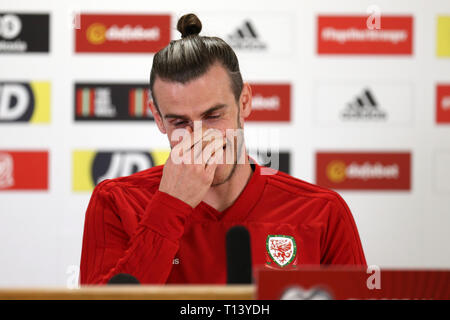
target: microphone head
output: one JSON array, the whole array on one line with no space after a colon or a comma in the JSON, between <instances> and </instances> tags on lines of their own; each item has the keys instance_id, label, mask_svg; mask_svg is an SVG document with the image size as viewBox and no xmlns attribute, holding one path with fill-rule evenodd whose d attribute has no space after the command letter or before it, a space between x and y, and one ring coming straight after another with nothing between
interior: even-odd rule
<instances>
[{"instance_id":1,"label":"microphone head","mask_svg":"<svg viewBox=\"0 0 450 320\"><path fill-rule=\"evenodd\" d=\"M243 226L234 226L227 231L226 238L227 271L227 284L252 284L252 265L250 243L250 236L248 230Z\"/></svg>"},{"instance_id":2,"label":"microphone head","mask_svg":"<svg viewBox=\"0 0 450 320\"><path fill-rule=\"evenodd\" d=\"M133 276L129 274L123 273L119 273L112 277L111 278L108 282L108 285L126 284L129 285L140 284L138 280Z\"/></svg>"}]
</instances>

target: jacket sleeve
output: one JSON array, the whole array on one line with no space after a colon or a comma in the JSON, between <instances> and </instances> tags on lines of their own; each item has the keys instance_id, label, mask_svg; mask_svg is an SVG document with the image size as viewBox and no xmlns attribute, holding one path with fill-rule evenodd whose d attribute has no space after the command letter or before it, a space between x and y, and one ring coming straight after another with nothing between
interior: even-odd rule
<instances>
[{"instance_id":1,"label":"jacket sleeve","mask_svg":"<svg viewBox=\"0 0 450 320\"><path fill-rule=\"evenodd\" d=\"M344 200L343 200L336 192L331 200L330 198L330 213L328 217L327 227L321 252L321 264L328 265L344 265L367 266L365 257L356 225L351 212Z\"/></svg>"},{"instance_id":2,"label":"jacket sleeve","mask_svg":"<svg viewBox=\"0 0 450 320\"><path fill-rule=\"evenodd\" d=\"M173 259L179 248L179 240L183 234L185 221L187 217L193 210L188 204L164 192L156 191L147 206L141 220L137 222L135 215L120 214L119 210L115 205L111 192L103 190L104 183L100 183L94 190L86 212L82 248L80 268L80 284L106 284L112 276L121 273L126 273L136 277L141 284L162 284L166 282L172 268ZM132 234L126 230L131 224L135 230Z\"/></svg>"}]
</instances>

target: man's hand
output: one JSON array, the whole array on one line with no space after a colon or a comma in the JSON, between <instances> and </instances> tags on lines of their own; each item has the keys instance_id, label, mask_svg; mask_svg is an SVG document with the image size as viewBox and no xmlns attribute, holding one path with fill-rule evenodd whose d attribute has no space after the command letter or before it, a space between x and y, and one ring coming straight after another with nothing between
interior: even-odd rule
<instances>
[{"instance_id":1,"label":"man's hand","mask_svg":"<svg viewBox=\"0 0 450 320\"><path fill-rule=\"evenodd\" d=\"M173 148L169 157L165 164L159 190L179 199L188 204L194 208L201 202L212 184L218 162L222 160L223 152L223 147L225 144L225 140L221 134L218 141L217 129L215 132L208 130L202 135L197 136L193 133L191 128L187 127L187 131L182 141ZM175 159L180 161L173 161Z\"/></svg>"}]
</instances>

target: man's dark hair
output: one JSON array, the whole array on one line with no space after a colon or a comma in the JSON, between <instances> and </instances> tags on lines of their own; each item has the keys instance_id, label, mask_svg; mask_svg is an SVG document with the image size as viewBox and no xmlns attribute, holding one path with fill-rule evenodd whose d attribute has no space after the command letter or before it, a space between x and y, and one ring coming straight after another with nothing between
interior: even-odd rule
<instances>
[{"instance_id":1,"label":"man's dark hair","mask_svg":"<svg viewBox=\"0 0 450 320\"><path fill-rule=\"evenodd\" d=\"M226 70L230 78L231 88L237 102L238 101L243 87L243 82L239 67L238 59L232 48L223 40L217 37L198 36L203 26L195 14L187 14L178 19L177 28L182 35L181 39L172 41L164 48L155 54L150 77L150 90L156 109L160 112L153 90L154 83L157 77L163 80L177 82L184 84L205 74L213 64L220 63Z\"/></svg>"}]
</instances>

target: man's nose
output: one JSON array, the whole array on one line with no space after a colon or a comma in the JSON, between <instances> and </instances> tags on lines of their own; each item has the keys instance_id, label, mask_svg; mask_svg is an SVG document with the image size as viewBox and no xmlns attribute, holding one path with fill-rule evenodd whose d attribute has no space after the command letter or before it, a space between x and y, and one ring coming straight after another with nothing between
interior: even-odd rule
<instances>
[{"instance_id":1,"label":"man's nose","mask_svg":"<svg viewBox=\"0 0 450 320\"><path fill-rule=\"evenodd\" d=\"M198 130L202 132L204 132L211 128L215 128L209 124L208 121L198 120L197 120L193 122L193 130Z\"/></svg>"},{"instance_id":2,"label":"man's nose","mask_svg":"<svg viewBox=\"0 0 450 320\"><path fill-rule=\"evenodd\" d=\"M206 121L198 120L196 120L190 125L193 132L195 133L196 131L201 134L203 135L208 129L217 130L221 132L224 137L225 135L226 130L221 128L219 128L210 124Z\"/></svg>"}]
</instances>

